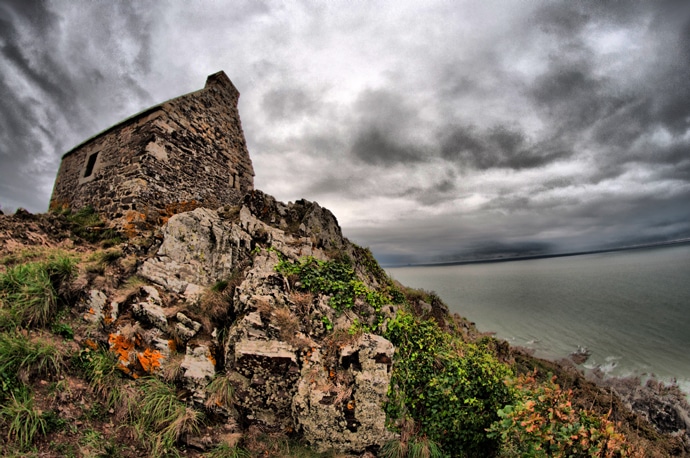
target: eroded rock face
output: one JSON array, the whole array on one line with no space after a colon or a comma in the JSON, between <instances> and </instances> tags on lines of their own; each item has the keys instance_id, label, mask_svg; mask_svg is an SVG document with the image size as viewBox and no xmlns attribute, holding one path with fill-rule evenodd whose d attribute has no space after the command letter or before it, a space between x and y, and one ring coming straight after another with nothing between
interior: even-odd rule
<instances>
[{"instance_id":1,"label":"eroded rock face","mask_svg":"<svg viewBox=\"0 0 690 458\"><path fill-rule=\"evenodd\" d=\"M245 257L251 249L252 237L236 225L222 220L216 211L203 208L199 208L193 211L174 215L162 229L163 241L155 257L146 260L139 269L139 274L173 292L182 293L188 290L190 285L208 285L221 278L228 276L240 258Z\"/></svg>"},{"instance_id":2,"label":"eroded rock face","mask_svg":"<svg viewBox=\"0 0 690 458\"><path fill-rule=\"evenodd\" d=\"M234 386L234 407L242 425L256 425L265 431L296 431L319 450L331 449L360 453L369 447L380 446L395 436L385 428L384 404L389 383L393 345L382 337L366 333L354 338L346 332L356 320L364 324L375 315L372 307L359 302L356 308L367 312L358 316L352 309L339 314L329 304L329 296L291 291L289 281L274 269L281 259L297 260L307 255L326 261L331 250L352 250L332 214L315 203L300 201L286 205L256 190L246 197L241 208L214 210L200 208L173 216L161 230L162 242L155 255L145 260L137 273L158 286L142 286L139 291L119 300L123 305L125 319L115 322L109 341L112 350L118 353L121 363L132 377L163 372L161 365L176 359L181 375L178 379L189 393L190 402L201 408L213 402L207 388L214 378L222 375ZM227 321L213 323L204 314L205 295L216 281L227 279L238 272L242 272L242 280L233 284L233 295L217 307L226 306ZM98 311L98 319L103 316L109 296L95 291L90 299ZM348 340L339 343L332 340L333 331L323 323L329 323ZM235 415L231 409L217 409L223 415ZM184 347L184 357L173 355Z\"/></svg>"},{"instance_id":3,"label":"eroded rock face","mask_svg":"<svg viewBox=\"0 0 690 458\"><path fill-rule=\"evenodd\" d=\"M382 408L390 381L390 372L394 348L389 341L380 336L369 334L363 334L354 342L341 349L337 367L325 370L321 352L317 351L305 360L296 395L293 397L292 408L295 423L302 432L304 438L319 451L326 451L332 449L348 451L361 451L374 445L381 446L396 436L385 428L386 415Z\"/></svg>"}]
</instances>

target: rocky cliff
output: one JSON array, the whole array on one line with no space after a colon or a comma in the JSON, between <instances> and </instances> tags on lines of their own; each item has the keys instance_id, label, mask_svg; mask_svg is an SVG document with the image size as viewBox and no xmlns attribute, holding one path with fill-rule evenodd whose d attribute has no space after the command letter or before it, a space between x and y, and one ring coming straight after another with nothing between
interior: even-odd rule
<instances>
[{"instance_id":1,"label":"rocky cliff","mask_svg":"<svg viewBox=\"0 0 690 458\"><path fill-rule=\"evenodd\" d=\"M0 350L15 349L15 340L28 348L56 348L53 367L0 356L0 376L3 386L0 420L7 454L33 448L45 456L172 456L319 456L324 453L346 456L411 456L418 449L437 457L445 454L428 437L443 445L443 436L462 432L437 430L438 426L459 421L425 407L424 393L440 393L450 413L458 402L467 411L482 405L463 425L487 418L486 428L499 417L482 403L504 387L498 373L542 371L560 374L567 386L580 388L582 409L599 408L643 448L660 456L685 453L681 434L665 437L610 393L587 383L575 369L540 362L484 335L483 339L470 322L451 314L434 294L406 289L390 280L368 251L345 239L334 215L314 202L282 203L259 191L252 191L239 206L195 210L174 215L160 228L124 239L111 232L88 211L75 215L30 215L25 212L0 217ZM20 300L29 288L17 278L31 266L46 272L44 291L52 291L43 316ZM434 343L411 341L413 351L402 356L386 335L400 336L404 321L396 321L394 333L386 329L395 317L407 316L410 323L434 338ZM20 393L27 393L38 427L28 441L9 417ZM682 430L685 419L682 414L668 429ZM427 363L430 371L424 374L413 372ZM289 451L306 447L303 455ZM432 347L448 349L437 354Z\"/></svg>"}]
</instances>

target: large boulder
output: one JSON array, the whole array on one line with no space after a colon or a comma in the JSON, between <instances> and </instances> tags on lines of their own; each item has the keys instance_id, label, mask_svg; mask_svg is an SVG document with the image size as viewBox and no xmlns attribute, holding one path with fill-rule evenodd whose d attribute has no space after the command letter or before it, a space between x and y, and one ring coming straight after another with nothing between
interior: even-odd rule
<instances>
[{"instance_id":1,"label":"large boulder","mask_svg":"<svg viewBox=\"0 0 690 458\"><path fill-rule=\"evenodd\" d=\"M238 226L222 219L216 211L203 208L199 208L190 212L181 213L173 216L162 229L163 241L155 257L147 259L138 270L140 275L176 293L183 293L191 285L208 285L222 278L229 276L234 266L238 264L239 260L247 256L252 247L252 237Z\"/></svg>"},{"instance_id":2,"label":"large boulder","mask_svg":"<svg viewBox=\"0 0 690 458\"><path fill-rule=\"evenodd\" d=\"M383 337L371 334L362 334L356 341L342 348L336 366L329 366L320 351L314 352L305 362L292 404L294 421L304 438L320 452L332 449L354 452L361 452L371 446L382 446L396 436L386 428L386 415L383 408L391 376L390 372L394 348L392 344Z\"/></svg>"}]
</instances>

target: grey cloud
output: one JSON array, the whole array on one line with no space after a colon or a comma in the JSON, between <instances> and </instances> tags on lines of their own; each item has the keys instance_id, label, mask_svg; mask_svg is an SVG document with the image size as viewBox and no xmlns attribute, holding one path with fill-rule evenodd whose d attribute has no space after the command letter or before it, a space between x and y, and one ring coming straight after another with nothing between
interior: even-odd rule
<instances>
[{"instance_id":1,"label":"grey cloud","mask_svg":"<svg viewBox=\"0 0 690 458\"><path fill-rule=\"evenodd\" d=\"M371 165L389 165L399 163L413 163L423 161L430 154L414 135L419 123L415 107L408 105L404 100L404 95L385 90L368 90L361 94L354 105L354 111L361 117L355 121L353 128L355 132L352 139L350 153L357 159Z\"/></svg>"},{"instance_id":2,"label":"grey cloud","mask_svg":"<svg viewBox=\"0 0 690 458\"><path fill-rule=\"evenodd\" d=\"M421 161L425 155L423 151L415 145L401 143L391 132L375 127L371 127L363 131L359 132L353 143L351 150L352 154L357 158L371 165L387 165L397 163L411 163Z\"/></svg>"},{"instance_id":3,"label":"grey cloud","mask_svg":"<svg viewBox=\"0 0 690 458\"><path fill-rule=\"evenodd\" d=\"M538 144L530 143L522 132L516 129L500 125L484 131L472 126L455 125L441 135L440 153L443 158L463 166L481 170L485 170L493 168L509 168L518 170L522 169L539 167L569 155L569 151L551 142L545 141Z\"/></svg>"},{"instance_id":4,"label":"grey cloud","mask_svg":"<svg viewBox=\"0 0 690 458\"><path fill-rule=\"evenodd\" d=\"M314 115L319 109L319 102L313 94L299 87L287 87L273 89L267 92L263 97L262 104L262 108L270 121L274 121L286 120L307 115Z\"/></svg>"}]
</instances>

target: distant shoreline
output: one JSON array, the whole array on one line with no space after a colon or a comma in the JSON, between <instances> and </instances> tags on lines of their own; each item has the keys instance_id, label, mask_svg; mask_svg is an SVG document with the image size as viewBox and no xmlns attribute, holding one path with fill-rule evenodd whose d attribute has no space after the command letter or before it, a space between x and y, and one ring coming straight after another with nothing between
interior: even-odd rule
<instances>
[{"instance_id":1,"label":"distant shoreline","mask_svg":"<svg viewBox=\"0 0 690 458\"><path fill-rule=\"evenodd\" d=\"M384 268L424 267L448 266L457 265L495 263L530 260L576 256L624 251L641 249L656 248L678 245L690 244L690 239L683 239L673 241L613 248L587 251L570 252L566 253L546 254L531 255L510 257L469 260L445 261L413 264L395 265L385 265Z\"/></svg>"}]
</instances>

